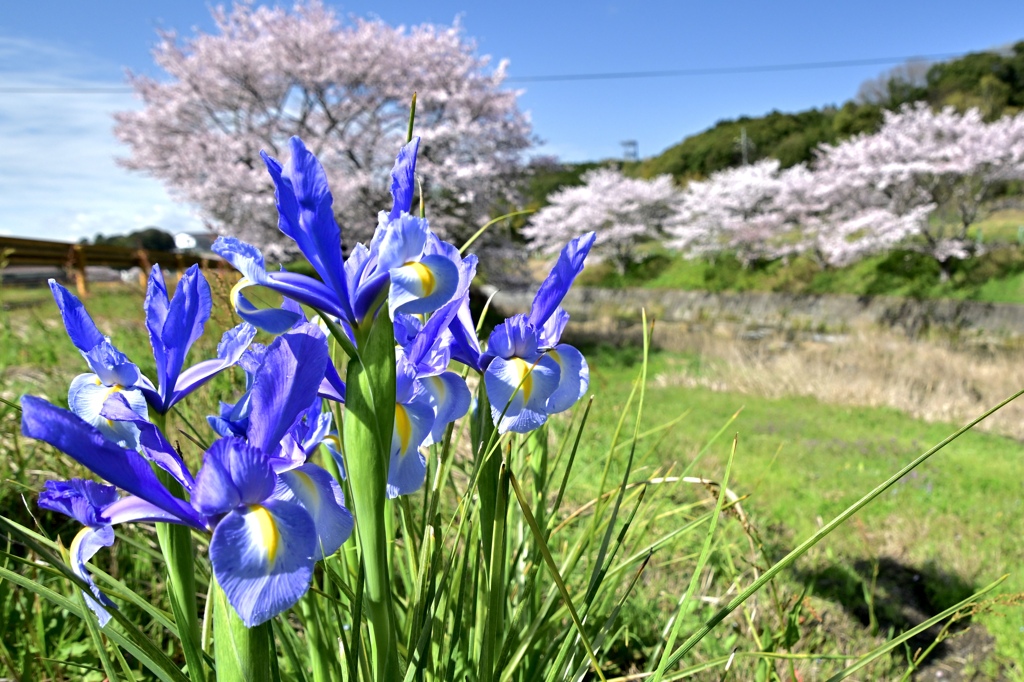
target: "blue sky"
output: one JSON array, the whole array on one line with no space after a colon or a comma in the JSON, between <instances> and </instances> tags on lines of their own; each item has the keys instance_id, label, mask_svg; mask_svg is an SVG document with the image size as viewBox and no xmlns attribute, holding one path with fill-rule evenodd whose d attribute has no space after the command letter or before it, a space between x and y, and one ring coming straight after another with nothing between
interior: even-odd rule
<instances>
[{"instance_id":1,"label":"blue sky","mask_svg":"<svg viewBox=\"0 0 1024 682\"><path fill-rule=\"evenodd\" d=\"M1024 4L1017 0L980 0L969 5L951 0L831 2L641 2L451 2L444 0L418 3L393 1L328 3L341 14L376 15L392 24L451 23L459 15L467 36L476 38L480 53L509 59L511 77L759 66L959 53L994 48L1024 39ZM111 134L111 113L137 106L128 92L119 92L125 67L159 77L149 54L159 28L172 28L187 36L194 28L212 31L207 2L198 0L100 1L37 0L6 4L0 16L0 234L74 240L100 232L115 234L155 224L171 231L201 228L189 206L174 202L159 182L118 168L112 159L126 152ZM888 68L884 64L851 67L707 76L561 82L518 82L510 85L525 90L519 104L531 114L535 132L546 143L537 153L551 153L570 161L620 156L622 140L638 140L641 156L652 155L723 118L839 103L853 97L860 83ZM59 94L14 92L27 86L67 89ZM74 93L75 88L112 88L110 92Z\"/></svg>"}]
</instances>

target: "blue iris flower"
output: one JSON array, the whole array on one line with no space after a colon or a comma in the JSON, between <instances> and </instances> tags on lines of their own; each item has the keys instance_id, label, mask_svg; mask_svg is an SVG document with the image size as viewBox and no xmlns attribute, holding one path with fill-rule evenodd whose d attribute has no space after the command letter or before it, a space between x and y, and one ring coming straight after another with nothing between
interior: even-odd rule
<instances>
[{"instance_id":1,"label":"blue iris flower","mask_svg":"<svg viewBox=\"0 0 1024 682\"><path fill-rule=\"evenodd\" d=\"M447 425L465 414L469 408L472 397L462 377L446 368L450 365L452 336L448 328L464 301L468 300L469 286L476 273L477 260L474 255L462 260L455 248L429 235L427 254L441 256L458 267L458 286L452 299L430 315L425 323L416 315L396 311L393 317L396 340L396 406L391 458L388 472L387 495L392 498L415 492L421 488L425 479L426 463L418 448L440 441Z\"/></svg>"},{"instance_id":2,"label":"blue iris flower","mask_svg":"<svg viewBox=\"0 0 1024 682\"><path fill-rule=\"evenodd\" d=\"M526 433L544 424L548 416L568 409L585 393L589 385L589 368L582 354L574 347L559 342L569 316L559 305L583 267L585 259L596 237L592 232L572 240L562 251L554 267L537 292L528 315L515 315L495 327L488 339L487 351L479 356L478 367L482 369L493 418L500 432ZM456 317L453 325L461 331L461 338L468 336L464 321ZM464 340L460 346L462 354L473 355L473 350Z\"/></svg>"},{"instance_id":3,"label":"blue iris flower","mask_svg":"<svg viewBox=\"0 0 1024 682\"><path fill-rule=\"evenodd\" d=\"M71 547L75 571L90 584L89 603L105 623L111 605L90 578L84 564L101 548L113 542L112 525L132 521L164 521L212 532L210 555L213 571L230 603L248 627L260 624L294 605L308 589L315 562L335 552L351 533L352 521L339 486L325 470L305 461L304 442L329 429L311 411L329 359L325 336L315 325L304 325L277 338L265 351L252 380L245 435L218 439L206 452L199 472L193 478L178 455L154 426L135 416L140 430L139 451L127 449L108 440L99 430L76 415L33 397L22 398L22 433L55 446L112 485L80 481L50 482L40 496L41 506L73 516L85 526ZM191 494L189 503L172 495L153 471L153 465L165 470ZM106 402L103 412L111 418L130 418L131 407L122 396Z\"/></svg>"},{"instance_id":4,"label":"blue iris flower","mask_svg":"<svg viewBox=\"0 0 1024 682\"><path fill-rule=\"evenodd\" d=\"M253 342L236 363L243 369L246 376L245 392L234 404L221 401L218 415L207 416L207 420L213 430L220 436L244 436L248 425L248 416L251 409L251 392L256 373L266 353L266 346ZM318 391L320 397L344 403L345 385L333 363L328 363ZM290 329L298 329L310 323L301 307L293 301L285 299L283 309L295 312L298 316ZM315 401L315 411L319 413L319 402ZM316 445L307 443L307 451ZM329 424L329 414L325 414L320 419L326 418Z\"/></svg>"},{"instance_id":5,"label":"blue iris flower","mask_svg":"<svg viewBox=\"0 0 1024 682\"><path fill-rule=\"evenodd\" d=\"M74 377L69 388L68 403L72 411L101 430L107 438L125 447L134 448L138 443L138 429L130 424L110 422L99 415L104 402L113 394L120 393L127 399L133 411L143 418L148 418L147 402L140 385L142 378L141 371L100 332L78 298L51 279L49 284L71 341L82 355L92 372Z\"/></svg>"},{"instance_id":6,"label":"blue iris flower","mask_svg":"<svg viewBox=\"0 0 1024 682\"><path fill-rule=\"evenodd\" d=\"M443 254L431 250L431 235L426 221L410 214L413 196L415 165L419 137L401 149L392 173L393 210L380 214L378 227L369 247L355 245L346 261L342 255L341 231L333 215L333 200L322 165L296 136L289 141L291 157L285 167L267 154L261 153L275 184L280 230L294 241L320 279L283 271L268 271L263 255L257 248L230 237L220 237L212 248L244 275L232 292L233 303L240 316L258 327L279 334L297 321L296 312L285 309L258 309L241 292L246 286L261 285L337 319L349 331L371 319L387 295L390 313L430 313L450 300L458 286L459 265Z\"/></svg>"},{"instance_id":7,"label":"blue iris flower","mask_svg":"<svg viewBox=\"0 0 1024 682\"><path fill-rule=\"evenodd\" d=\"M256 329L246 322L226 332L217 348L217 357L182 370L190 347L202 335L204 326L209 317L212 300L209 287L197 266L191 267L182 278L173 297L169 299L159 266L154 266L150 275L145 303L146 322L157 370L157 385L152 382L100 332L79 299L52 279L50 286L70 339L83 355L93 373L78 375L70 385L68 403L73 412L97 428L114 443L130 448L138 447L139 430L135 421L112 421L101 415L105 402L114 395L122 395L136 416L146 420L149 407L161 414L221 371L236 363L255 335Z\"/></svg>"}]
</instances>

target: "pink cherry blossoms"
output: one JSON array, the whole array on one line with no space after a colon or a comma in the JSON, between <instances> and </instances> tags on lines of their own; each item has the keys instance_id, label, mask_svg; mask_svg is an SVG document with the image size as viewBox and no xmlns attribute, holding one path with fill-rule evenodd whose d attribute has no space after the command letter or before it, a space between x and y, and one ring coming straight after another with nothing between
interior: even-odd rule
<instances>
[{"instance_id":1,"label":"pink cherry blossoms","mask_svg":"<svg viewBox=\"0 0 1024 682\"><path fill-rule=\"evenodd\" d=\"M961 114L950 108L935 112L922 103L886 113L881 130L819 149L814 163L784 169L773 159L722 171L677 190L665 177L655 181L631 180L613 171L596 171L583 176L587 184L553 194L550 206L537 213L524 233L541 252L573 231L596 230L598 244L622 267L633 259L637 244L657 239L691 257L731 251L744 263L807 255L824 267L839 266L897 247L919 251L935 259L947 275L950 260L970 257L978 248L967 232L980 216L987 201L1009 180L1024 179L1024 113L987 123L976 109Z\"/></svg>"},{"instance_id":2,"label":"pink cherry blossoms","mask_svg":"<svg viewBox=\"0 0 1024 682\"><path fill-rule=\"evenodd\" d=\"M592 231L596 232L596 241L592 252L596 257L610 260L621 274L635 259L637 245L664 239L669 232L680 226L680 194L667 174L650 180L628 178L616 170L604 168L585 173L582 186L564 188L548 197L550 204L536 214L522 232L535 250L547 254L555 254L571 235Z\"/></svg>"},{"instance_id":3,"label":"pink cherry blossoms","mask_svg":"<svg viewBox=\"0 0 1024 682\"><path fill-rule=\"evenodd\" d=\"M269 179L258 154L261 148L280 156L289 137L300 135L324 164L333 184L335 216L353 240L367 238L380 207L388 204L388 175L394 152L406 139L411 95L418 93L416 131L422 138L418 168L433 228L454 237L477 228L497 201L508 201L522 151L534 143L528 117L517 108L517 92L502 88L507 64L489 68L489 58L476 56L474 43L465 39L459 26L393 27L376 20L339 21L333 12L314 0L287 10L241 3L212 10L218 31L181 40L172 32L162 33L153 56L168 77L158 80L132 74L128 78L145 107L116 115L116 134L131 150L123 165L160 178L177 196L196 205L210 227L272 250L283 248Z\"/></svg>"}]
</instances>

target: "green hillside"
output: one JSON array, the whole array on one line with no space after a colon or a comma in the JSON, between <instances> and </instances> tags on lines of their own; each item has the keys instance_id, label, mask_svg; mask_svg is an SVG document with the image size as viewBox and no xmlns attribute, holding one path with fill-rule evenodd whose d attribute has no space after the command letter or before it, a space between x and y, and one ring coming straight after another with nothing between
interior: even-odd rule
<instances>
[{"instance_id":1,"label":"green hillside","mask_svg":"<svg viewBox=\"0 0 1024 682\"><path fill-rule=\"evenodd\" d=\"M858 133L876 131L882 120L882 112L914 101L926 101L936 106L952 105L960 109L978 107L989 120L1024 109L1024 40L1000 51L972 53L957 59L925 66L902 65L865 84L859 97L838 106L830 106L793 113L773 111L763 116L720 121L708 130L687 138L656 156L628 166L627 170L644 177L668 173L680 178L701 177L742 162L745 146L748 161L776 157L785 168L811 159L815 147L822 143L831 143ZM748 142L741 142L744 131Z\"/></svg>"}]
</instances>

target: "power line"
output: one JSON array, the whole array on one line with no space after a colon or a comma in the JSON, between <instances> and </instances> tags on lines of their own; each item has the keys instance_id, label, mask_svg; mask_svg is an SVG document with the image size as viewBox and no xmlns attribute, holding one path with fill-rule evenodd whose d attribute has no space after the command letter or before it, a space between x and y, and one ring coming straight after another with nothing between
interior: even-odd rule
<instances>
[{"instance_id":1,"label":"power line","mask_svg":"<svg viewBox=\"0 0 1024 682\"><path fill-rule=\"evenodd\" d=\"M588 73L523 76L508 76L504 82L517 83L530 83L603 80L621 80L719 75L726 75L813 70L875 65L896 64L911 61L938 61L960 57L964 53L944 53L940 54L873 58L848 60L725 67L716 67L651 71ZM116 94L133 92L132 88L125 86L34 87L28 86L0 87L0 94Z\"/></svg>"},{"instance_id":2,"label":"power line","mask_svg":"<svg viewBox=\"0 0 1024 682\"><path fill-rule=\"evenodd\" d=\"M102 86L92 87L84 86L74 87L20 86L4 87L0 86L0 93L5 94L118 94L132 92L132 89L126 86Z\"/></svg>"},{"instance_id":3,"label":"power line","mask_svg":"<svg viewBox=\"0 0 1024 682\"><path fill-rule=\"evenodd\" d=\"M810 70L902 63L909 61L935 61L960 57L964 53L946 53L942 54L874 58L851 60L763 65L755 65L731 67L720 67L650 71L547 75L533 76L510 76L504 79L508 82L543 82L627 79L638 79L672 77L719 75Z\"/></svg>"}]
</instances>

